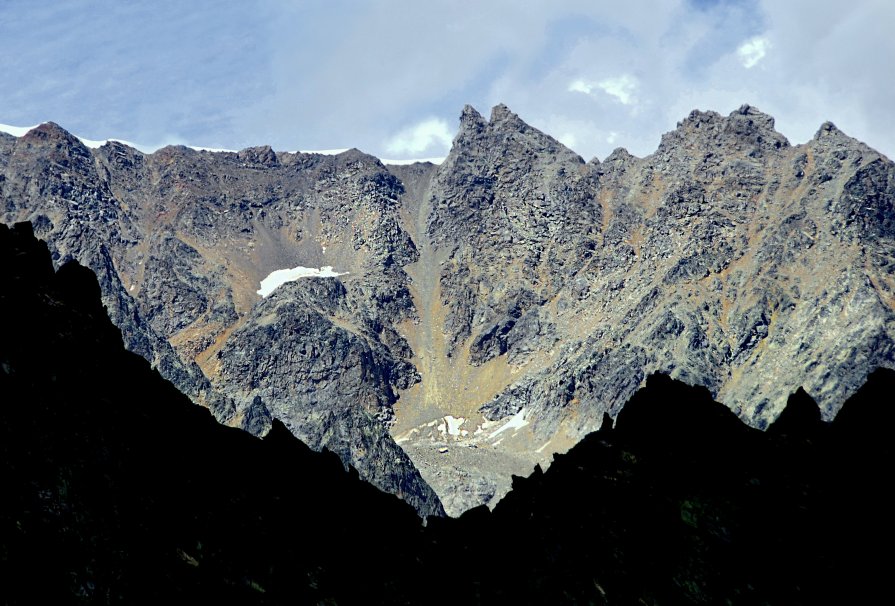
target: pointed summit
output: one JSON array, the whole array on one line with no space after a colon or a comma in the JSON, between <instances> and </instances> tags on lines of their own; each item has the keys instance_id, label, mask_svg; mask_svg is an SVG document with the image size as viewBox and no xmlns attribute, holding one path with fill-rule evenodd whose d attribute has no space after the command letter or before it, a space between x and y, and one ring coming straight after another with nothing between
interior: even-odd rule
<instances>
[{"instance_id":1,"label":"pointed summit","mask_svg":"<svg viewBox=\"0 0 895 606\"><path fill-rule=\"evenodd\" d=\"M576 163L584 164L584 160L552 137L529 125L502 103L501 103L493 107L489 121L485 119L476 109L469 105L464 107L460 117L460 128L454 140L454 144L448 158L455 158L462 152L467 153L475 149L474 154L479 154L487 150L503 149L506 155L512 155L521 151L561 155Z\"/></svg>"},{"instance_id":2,"label":"pointed summit","mask_svg":"<svg viewBox=\"0 0 895 606\"><path fill-rule=\"evenodd\" d=\"M30 130L21 137L21 140L33 143L40 141L55 141L60 142L65 141L72 145L86 149L83 143L79 139L57 124L53 122L46 122L37 126Z\"/></svg>"},{"instance_id":3,"label":"pointed summit","mask_svg":"<svg viewBox=\"0 0 895 606\"><path fill-rule=\"evenodd\" d=\"M545 136L549 136L535 129L524 121L515 113L510 110L505 104L501 103L492 108L490 123L495 130L504 130L514 132L531 132L536 131Z\"/></svg>"},{"instance_id":4,"label":"pointed summit","mask_svg":"<svg viewBox=\"0 0 895 606\"><path fill-rule=\"evenodd\" d=\"M774 130L774 118L747 103L743 103L736 111L731 112L727 118L728 122L736 133L741 135L760 136L766 138L771 137L780 141L779 147L785 147L790 144L783 135Z\"/></svg>"},{"instance_id":5,"label":"pointed summit","mask_svg":"<svg viewBox=\"0 0 895 606\"><path fill-rule=\"evenodd\" d=\"M485 120L475 107L470 104L465 104L461 112L460 120L469 119L479 121Z\"/></svg>"},{"instance_id":6,"label":"pointed summit","mask_svg":"<svg viewBox=\"0 0 895 606\"><path fill-rule=\"evenodd\" d=\"M466 104L463 109L460 116L460 129L473 128L477 130L484 127L487 124L484 118L472 105Z\"/></svg>"},{"instance_id":7,"label":"pointed summit","mask_svg":"<svg viewBox=\"0 0 895 606\"><path fill-rule=\"evenodd\" d=\"M794 395L790 396L784 409L768 429L768 434L781 436L788 435L806 439L818 435L823 425L820 411L816 403L801 386Z\"/></svg>"},{"instance_id":8,"label":"pointed summit","mask_svg":"<svg viewBox=\"0 0 895 606\"><path fill-rule=\"evenodd\" d=\"M514 119L514 118L518 120L518 116L514 113L504 104L500 103L492 108L490 122L494 123L495 122Z\"/></svg>"},{"instance_id":9,"label":"pointed summit","mask_svg":"<svg viewBox=\"0 0 895 606\"><path fill-rule=\"evenodd\" d=\"M747 103L743 103L738 109L733 112L731 112L730 117L737 115L750 116L761 116L770 119L771 123L773 124L774 119L770 116L762 112L757 108Z\"/></svg>"},{"instance_id":10,"label":"pointed summit","mask_svg":"<svg viewBox=\"0 0 895 606\"><path fill-rule=\"evenodd\" d=\"M17 140L15 148L27 154L36 153L53 158L53 161L65 163L74 162L87 172L92 172L92 156L90 151L81 140L54 122L46 122L31 129Z\"/></svg>"},{"instance_id":11,"label":"pointed summit","mask_svg":"<svg viewBox=\"0 0 895 606\"><path fill-rule=\"evenodd\" d=\"M603 162L604 165L624 164L636 159L625 147L616 147L610 155L605 158Z\"/></svg>"},{"instance_id":12,"label":"pointed summit","mask_svg":"<svg viewBox=\"0 0 895 606\"><path fill-rule=\"evenodd\" d=\"M268 167L273 167L279 164L277 156L269 145L260 146L245 148L237 153L237 157L243 162L249 165Z\"/></svg>"},{"instance_id":13,"label":"pointed summit","mask_svg":"<svg viewBox=\"0 0 895 606\"><path fill-rule=\"evenodd\" d=\"M694 149L711 150L715 154L719 148L731 154L743 155L753 158L759 158L777 153L778 150L788 148L791 144L783 135L775 130L775 121L773 117L748 104L744 104L725 117L713 111L704 111L694 110L683 120L678 123L676 129L664 134L657 153L661 156L687 162Z\"/></svg>"},{"instance_id":14,"label":"pointed summit","mask_svg":"<svg viewBox=\"0 0 895 606\"><path fill-rule=\"evenodd\" d=\"M824 138L843 134L835 125L832 121L825 121L819 128L814 135L813 139L818 141Z\"/></svg>"},{"instance_id":15,"label":"pointed summit","mask_svg":"<svg viewBox=\"0 0 895 606\"><path fill-rule=\"evenodd\" d=\"M480 113L471 105L466 104L461 112L459 128L454 140L454 148L458 141L470 140L474 140L482 134L488 127L488 123Z\"/></svg>"}]
</instances>

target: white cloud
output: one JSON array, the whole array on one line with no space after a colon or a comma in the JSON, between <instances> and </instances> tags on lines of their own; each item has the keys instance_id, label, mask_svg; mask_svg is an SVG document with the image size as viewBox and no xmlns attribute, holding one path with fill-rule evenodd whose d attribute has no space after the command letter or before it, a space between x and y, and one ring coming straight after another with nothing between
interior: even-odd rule
<instances>
[{"instance_id":1,"label":"white cloud","mask_svg":"<svg viewBox=\"0 0 895 606\"><path fill-rule=\"evenodd\" d=\"M580 92L586 94L591 94L594 88L594 84L586 81L582 79L577 79L570 83L568 90L570 92Z\"/></svg>"},{"instance_id":2,"label":"white cloud","mask_svg":"<svg viewBox=\"0 0 895 606\"><path fill-rule=\"evenodd\" d=\"M386 142L385 147L388 153L398 155L417 155L432 149L442 151L449 147L453 138L452 129L444 119L430 118L400 131Z\"/></svg>"},{"instance_id":3,"label":"white cloud","mask_svg":"<svg viewBox=\"0 0 895 606\"><path fill-rule=\"evenodd\" d=\"M771 47L770 41L765 37L758 36L750 39L737 48L737 52L742 64L745 68L749 69L755 66L764 58Z\"/></svg>"},{"instance_id":4,"label":"white cloud","mask_svg":"<svg viewBox=\"0 0 895 606\"><path fill-rule=\"evenodd\" d=\"M580 78L572 81L569 85L567 90L570 92L579 92L589 95L593 95L596 89L602 90L604 93L609 95L624 105L631 105L636 101L634 94L638 86L638 82L636 78L628 74L624 74L619 76L604 79L598 82L591 82Z\"/></svg>"},{"instance_id":5,"label":"white cloud","mask_svg":"<svg viewBox=\"0 0 895 606\"><path fill-rule=\"evenodd\" d=\"M620 102L625 105L631 105L635 100L634 93L638 85L637 79L632 76L625 74L618 77L605 79L598 83L599 88L611 96L615 97Z\"/></svg>"}]
</instances>

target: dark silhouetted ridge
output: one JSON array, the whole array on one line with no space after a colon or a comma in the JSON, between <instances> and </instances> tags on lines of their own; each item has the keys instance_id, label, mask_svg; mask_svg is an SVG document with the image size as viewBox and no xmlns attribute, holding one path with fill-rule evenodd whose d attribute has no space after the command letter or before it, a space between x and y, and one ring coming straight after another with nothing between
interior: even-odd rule
<instances>
[{"instance_id":1,"label":"dark silhouetted ridge","mask_svg":"<svg viewBox=\"0 0 895 606\"><path fill-rule=\"evenodd\" d=\"M389 583L399 550L411 549L422 528L413 508L362 481L333 454L312 452L275 419L265 440L218 424L207 410L191 403L137 355L124 351L120 334L105 315L95 274L71 261L54 273L47 247L32 236L30 224L19 224L10 229L0 224L0 313L5 320L0 349L0 480L4 495L0 509L2 603L271 603L357 602L361 594L372 602L389 602ZM398 532L405 544L397 546L390 536Z\"/></svg>"},{"instance_id":2,"label":"dark silhouetted ridge","mask_svg":"<svg viewBox=\"0 0 895 606\"><path fill-rule=\"evenodd\" d=\"M803 390L794 395L777 421L765 432L746 426L704 390L653 374L617 416L553 463L546 473L537 467L529 478L514 478L514 489L492 512L481 506L456 519L432 518L424 529L411 506L360 481L334 454L309 450L279 421L265 418L261 403L255 414L271 428L263 440L221 425L166 382L141 357L124 351L120 335L105 315L94 275L73 262L53 271L47 246L34 238L29 224L0 228L0 312L5 320L0 347L0 566L3 603L439 604L844 604L877 603L888 597L893 533L891 502L894 371L876 371L831 424L820 423L816 406Z\"/></svg>"}]
</instances>

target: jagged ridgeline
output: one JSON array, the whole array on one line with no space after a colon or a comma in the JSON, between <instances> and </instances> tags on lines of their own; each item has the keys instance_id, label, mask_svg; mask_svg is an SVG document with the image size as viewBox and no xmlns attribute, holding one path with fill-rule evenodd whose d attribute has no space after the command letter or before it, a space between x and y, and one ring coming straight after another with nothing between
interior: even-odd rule
<instances>
[{"instance_id":1,"label":"jagged ridgeline","mask_svg":"<svg viewBox=\"0 0 895 606\"><path fill-rule=\"evenodd\" d=\"M511 474L527 475L536 462L545 466L620 408L654 371L703 387L750 425L764 428L780 413L789 394L804 386L828 421L875 368L895 366L895 257L895 168L887 158L825 123L810 142L794 146L774 130L773 119L746 105L726 117L696 110L663 138L655 154L637 159L620 148L602 162L584 160L500 105L487 120L467 106L450 154L441 165L387 166L355 149L336 156L275 152L265 147L223 154L170 146L148 155L114 142L91 151L57 125L46 123L18 139L0 134L0 194L6 222L31 220L58 264L73 257L98 273L104 301L128 348L142 355L195 402L208 406L220 421L263 435L275 417L314 449L328 447L375 485L401 496L423 513L458 513L481 503L494 504L509 488ZM262 280L278 269L328 267L334 277L303 277L281 285L265 297L257 294Z\"/></svg>"},{"instance_id":2,"label":"jagged ridgeline","mask_svg":"<svg viewBox=\"0 0 895 606\"><path fill-rule=\"evenodd\" d=\"M274 419L264 439L221 425L157 374L144 359L124 349L121 332L108 320L95 274L74 262L54 271L48 247L22 223L11 229L0 224L0 314L7 319L0 341L0 595L4 604L96 604L223 603L254 604L845 604L884 603L889 594L895 524L889 497L892 475L895 371L875 371L831 423L822 422L817 404L801 389L767 431L750 428L703 389L652 375L613 421L607 420L546 470L514 481L514 490L490 512L484 505L456 519L434 517L424 529L414 508L358 479L334 454L312 452Z\"/></svg>"}]
</instances>

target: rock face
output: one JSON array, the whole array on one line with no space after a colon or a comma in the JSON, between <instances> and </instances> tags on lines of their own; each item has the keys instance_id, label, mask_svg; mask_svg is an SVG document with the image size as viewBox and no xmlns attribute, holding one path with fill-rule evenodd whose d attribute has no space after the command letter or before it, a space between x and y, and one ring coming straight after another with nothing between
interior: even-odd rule
<instances>
[{"instance_id":1,"label":"rock face","mask_svg":"<svg viewBox=\"0 0 895 606\"><path fill-rule=\"evenodd\" d=\"M251 408L266 409L313 449L326 447L363 468L367 479L378 486L387 488L426 513L441 513L434 505L438 499L422 500L428 488L420 479L411 460L388 434L388 422L392 418L397 386L405 386L417 378L412 366L399 359L371 333L358 329L353 330L337 325L338 318L352 318L347 292L341 282L330 279L308 279L285 284L253 308L244 325L237 329L217 355L219 386L223 391L243 401L252 401ZM241 426L251 427L255 422L244 416Z\"/></svg>"},{"instance_id":2,"label":"rock face","mask_svg":"<svg viewBox=\"0 0 895 606\"><path fill-rule=\"evenodd\" d=\"M0 135L0 200L6 221L31 219L58 261L74 256L99 274L106 304L131 349L143 355L195 401L206 404L222 422L263 433L275 417L315 448L328 446L382 488L402 495L424 513L439 510L431 485L452 514L499 499L509 489L511 473L523 475L599 427L606 412L614 416L651 373L660 372L708 390L746 422L762 429L777 417L790 394L804 386L827 421L877 366L895 368L895 165L826 122L811 141L794 147L775 129L772 118L747 105L728 115L695 111L665 136L655 154L637 159L620 148L604 160L586 162L552 138L528 125L504 106L496 106L487 120L471 107L464 108L453 148L443 164L387 167L354 149L337 156L276 153L265 147L220 154L172 146L147 155L113 142L91 152L54 124L43 125L19 139ZM294 267L333 267L339 278L302 278L261 299L254 291L271 271Z\"/></svg>"},{"instance_id":3,"label":"rock face","mask_svg":"<svg viewBox=\"0 0 895 606\"><path fill-rule=\"evenodd\" d=\"M428 470L444 463L421 455L432 436L438 446L473 442L478 460L498 441L502 453L533 462L532 454L563 450L600 425L604 412L614 415L652 372L663 372L688 383L705 386L749 424L763 428L779 414L788 395L802 386L815 398L828 421L875 367L895 367L893 352L895 289L892 222L895 215L895 168L890 161L826 123L809 143L794 147L773 129L773 119L746 105L728 116L695 111L667 135L653 155L638 160L620 148L605 160L586 163L550 137L526 125L501 105L487 122L473 108L465 108L451 154L430 181L426 229L439 273L435 330L443 330L442 361L434 365L466 379L448 413L474 419L478 411L490 422L518 414L529 425L496 435L490 427L476 438L410 434L405 446L450 507L457 481ZM482 474L473 473L467 487L459 487L461 508L475 499ZM478 464L460 460L460 468L502 469L496 461ZM507 488L502 479L484 474L498 496ZM422 389L438 389L422 365Z\"/></svg>"},{"instance_id":4,"label":"rock face","mask_svg":"<svg viewBox=\"0 0 895 606\"><path fill-rule=\"evenodd\" d=\"M386 429L398 390L418 381L407 345L392 324L414 315L402 266L415 259L414 244L398 226L396 201L402 186L376 159L353 151L334 157L276 154L264 148L222 155L171 146L148 156L115 142L91 152L79 140L50 122L17 139L0 134L0 191L5 221L31 220L38 235L48 241L56 264L74 258L98 274L109 314L122 331L128 348L146 358L193 401L206 406L224 423L263 433L269 426L271 412L314 448L328 447L381 489L401 495L423 515L443 514L439 500ZM289 284L265 302L255 293L262 278L276 269L328 262L349 275L343 280L321 279L305 293ZM308 344L326 352L328 365L301 347ZM281 330L305 341L283 342L273 332ZM302 393L315 393L313 399L296 397ZM321 335L327 343L310 343ZM317 390L330 382L335 388Z\"/></svg>"}]
</instances>

